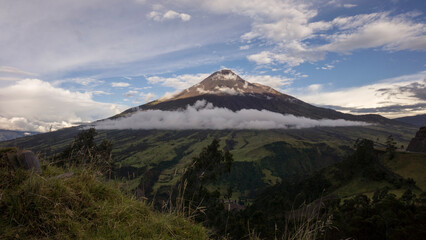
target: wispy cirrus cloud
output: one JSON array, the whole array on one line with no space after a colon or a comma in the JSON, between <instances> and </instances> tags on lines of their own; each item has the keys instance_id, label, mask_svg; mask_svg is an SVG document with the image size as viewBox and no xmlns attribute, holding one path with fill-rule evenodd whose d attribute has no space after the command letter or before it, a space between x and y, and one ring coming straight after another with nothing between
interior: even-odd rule
<instances>
[{"instance_id":1,"label":"wispy cirrus cloud","mask_svg":"<svg viewBox=\"0 0 426 240\"><path fill-rule=\"evenodd\" d=\"M237 39L239 35L235 28L243 24L243 19L233 19L233 21L209 14L196 21L188 21L193 18L191 13L183 12L186 8L196 12L200 9L195 5L191 8L186 7L192 3L181 4L180 2L146 1L142 4L138 1L130 1L118 2L114 0L103 0L85 1L81 0L65 1L46 0L40 2L0 1L0 32L5 33L0 35L0 65L13 66L28 72L36 72L42 75L66 76L70 73L78 71L95 71L110 76L118 73L131 74L143 74L151 70L144 68L142 63L151 63L154 58L190 49L194 49L211 44L223 43L232 39ZM152 6L164 4L163 8L153 9ZM173 44L170 44L171 36L173 36ZM170 69L167 65L160 69ZM221 31L221 35L215 34ZM27 43L31 38L31 44Z\"/></svg>"},{"instance_id":2,"label":"wispy cirrus cloud","mask_svg":"<svg viewBox=\"0 0 426 240\"><path fill-rule=\"evenodd\" d=\"M24 71L20 69L14 67L6 66L0 66L0 81L17 81L27 77L32 76L33 77L38 75L39 74Z\"/></svg>"},{"instance_id":3,"label":"wispy cirrus cloud","mask_svg":"<svg viewBox=\"0 0 426 240\"><path fill-rule=\"evenodd\" d=\"M7 73L19 75L30 76L37 76L37 74L24 71L17 68L12 67L8 66L0 66L0 73Z\"/></svg>"},{"instance_id":4,"label":"wispy cirrus cloud","mask_svg":"<svg viewBox=\"0 0 426 240\"><path fill-rule=\"evenodd\" d=\"M0 31L4 33L0 37L0 65L13 66L29 72L36 72L42 74L92 70L103 71L104 75L119 72L140 74L142 63L150 63L153 58L168 55L173 55L180 51L196 51L201 47L217 44L226 44L233 41L242 41L242 50L246 50L247 59L261 65L271 65L298 66L307 62L315 62L324 59L329 52L350 53L356 50L373 48L385 51L393 51L408 50L421 51L425 50L425 25L420 12L398 12L370 10L351 13L329 19L321 19L321 12L330 6L354 7L356 3L349 1L335 1L253 0L185 0L131 1L119 2L111 0L103 0L85 1L81 0L60 2L51 0L47 0L39 3L14 1L0 4L0 24ZM176 68L184 68L185 64L178 65L176 61L161 67L168 70L172 66ZM210 51L206 52L197 58L210 59L214 58ZM181 61L196 58L195 54L186 54ZM233 52L223 54L219 60L232 57ZM202 64L202 62L193 60L192 64ZM170 36L173 36L173 44L170 44ZM196 17L198 21L189 21ZM26 43L31 39L31 44Z\"/></svg>"},{"instance_id":5,"label":"wispy cirrus cloud","mask_svg":"<svg viewBox=\"0 0 426 240\"><path fill-rule=\"evenodd\" d=\"M389 12L377 12L369 14L362 14L345 17L339 17L327 22L310 22L313 17L316 16L316 12L305 11L301 11L304 21L300 20L298 25L295 23L291 26L298 30L288 37L288 27L282 25L279 21L270 26L269 24L259 26L250 32L244 35L243 39L263 38L276 44L274 51L265 51L255 54L249 55L248 59L259 64L283 64L289 66L297 66L306 62L315 62L323 59L328 52L335 52L348 54L358 49L364 49L377 48L384 51L415 50L420 51L426 51L426 24L415 20L420 13L412 12L394 15ZM314 41L320 38L327 43L322 44L310 44L310 41Z\"/></svg>"},{"instance_id":6,"label":"wispy cirrus cloud","mask_svg":"<svg viewBox=\"0 0 426 240\"><path fill-rule=\"evenodd\" d=\"M71 78L59 80L52 81L52 85L57 86L59 86L66 83L73 83L84 86L97 86L102 85L106 82L105 81L93 78L87 77L78 77L74 78Z\"/></svg>"},{"instance_id":7,"label":"wispy cirrus cloud","mask_svg":"<svg viewBox=\"0 0 426 240\"><path fill-rule=\"evenodd\" d=\"M426 50L426 24L414 21L413 19L418 14L414 13L401 14L393 16L388 12L383 12L379 13L365 14L348 17L339 17L331 21L335 27L342 30L328 36L329 43L319 48L327 51L348 53L356 49L371 48L380 48L387 51L406 50Z\"/></svg>"}]
</instances>

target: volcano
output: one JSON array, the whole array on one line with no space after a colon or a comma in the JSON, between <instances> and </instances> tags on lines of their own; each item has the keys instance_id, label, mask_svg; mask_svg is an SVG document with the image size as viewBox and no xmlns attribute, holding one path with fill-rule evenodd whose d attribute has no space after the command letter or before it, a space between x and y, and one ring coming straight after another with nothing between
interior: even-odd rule
<instances>
[{"instance_id":1,"label":"volcano","mask_svg":"<svg viewBox=\"0 0 426 240\"><path fill-rule=\"evenodd\" d=\"M197 101L202 100L212 103L215 107L226 108L235 111L246 109L267 110L273 112L292 115L314 119L341 119L355 121L362 121L371 123L390 124L397 124L397 122L375 114L363 115L357 115L345 114L331 109L314 106L294 97L280 92L270 87L261 84L248 82L230 70L220 70L212 74L200 82L184 90L169 98L162 98L137 107L131 108L118 115L111 118L113 119L130 115L138 111L155 110L174 111L184 109L189 105L194 105Z\"/></svg>"},{"instance_id":2,"label":"volcano","mask_svg":"<svg viewBox=\"0 0 426 240\"><path fill-rule=\"evenodd\" d=\"M280 180L311 173L340 161L346 156L357 139L377 139L378 146L386 147L379 142L391 135L400 144L407 144L418 129L414 127L376 115L352 115L312 105L263 85L246 81L230 70L220 70L198 83L168 99L163 98L137 107L131 108L109 119L118 120L109 122L124 124L125 128L97 128L99 133L95 140L101 142L104 137L114 143L113 156L117 167L114 174L119 179L127 179L135 192L143 190L143 196L160 196L170 191L170 187L180 179L179 171L192 161L202 148L211 143L213 139L218 139L222 146L232 152L234 159L232 174L226 181L244 197L250 197L259 192L266 186L274 184ZM261 130L250 128L227 128L223 129L209 128L174 128L168 129L151 127L147 128L132 128L125 124L127 119L139 124L147 121L137 117L151 113L162 115L185 114L190 106L195 106L198 101L207 102L216 108L193 111L197 114L215 110L224 111L234 116L248 109L256 109L256 117L269 111L268 115L288 114L313 119L340 119L374 123L360 126L293 128L270 128ZM28 149L38 153L42 156L54 156L61 153L65 147L70 145L83 126L79 126L41 134L0 142L0 147L8 147L17 146L22 149ZM246 119L242 117L236 122ZM188 117L183 120L193 120Z\"/></svg>"}]
</instances>

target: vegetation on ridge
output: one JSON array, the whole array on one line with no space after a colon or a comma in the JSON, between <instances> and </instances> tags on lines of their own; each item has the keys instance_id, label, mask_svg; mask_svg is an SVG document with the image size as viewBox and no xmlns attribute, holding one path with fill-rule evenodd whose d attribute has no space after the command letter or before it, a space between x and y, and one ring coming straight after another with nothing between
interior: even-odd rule
<instances>
[{"instance_id":1,"label":"vegetation on ridge","mask_svg":"<svg viewBox=\"0 0 426 240\"><path fill-rule=\"evenodd\" d=\"M41 176L35 172L13 167L7 160L7 152L12 149L1 151L0 168L0 210L0 239L207 239L208 235L206 229L199 225L192 223L189 219L175 214L155 212L143 202L121 192L119 182L107 181L99 169L88 164L82 165L75 164L65 168L43 163L43 170Z\"/></svg>"}]
</instances>

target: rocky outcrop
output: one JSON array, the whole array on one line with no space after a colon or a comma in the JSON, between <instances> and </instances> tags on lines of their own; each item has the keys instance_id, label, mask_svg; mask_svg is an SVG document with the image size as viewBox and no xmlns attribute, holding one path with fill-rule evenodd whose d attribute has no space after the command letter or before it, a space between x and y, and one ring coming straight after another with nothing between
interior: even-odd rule
<instances>
[{"instance_id":1,"label":"rocky outcrop","mask_svg":"<svg viewBox=\"0 0 426 240\"><path fill-rule=\"evenodd\" d=\"M415 137L411 140L407 148L407 151L416 152L422 152L426 153L426 127L421 127L419 131L417 132Z\"/></svg>"},{"instance_id":2,"label":"rocky outcrop","mask_svg":"<svg viewBox=\"0 0 426 240\"><path fill-rule=\"evenodd\" d=\"M9 165L16 169L17 168L23 168L29 170L33 170L38 173L41 173L42 171L39 161L37 157L32 151L26 150L19 151L13 150L9 150L11 151L6 152L7 158L6 158Z\"/></svg>"}]
</instances>

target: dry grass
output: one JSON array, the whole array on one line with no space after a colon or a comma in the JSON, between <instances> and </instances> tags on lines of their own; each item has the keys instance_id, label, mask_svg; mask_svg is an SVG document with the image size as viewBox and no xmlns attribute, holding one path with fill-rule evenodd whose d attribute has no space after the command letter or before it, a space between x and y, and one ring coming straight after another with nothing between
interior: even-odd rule
<instances>
[{"instance_id":1,"label":"dry grass","mask_svg":"<svg viewBox=\"0 0 426 240\"><path fill-rule=\"evenodd\" d=\"M99 173L90 169L77 168L67 169L44 165L42 175L23 170L14 170L8 169L3 166L0 170L1 176L8 184L1 184L0 213L0 239L208 239L207 231L201 225L195 224L186 218L171 213L157 213L144 203L122 193L118 184L110 181L106 181ZM74 172L72 176L57 179L53 176L70 171Z\"/></svg>"}]
</instances>

